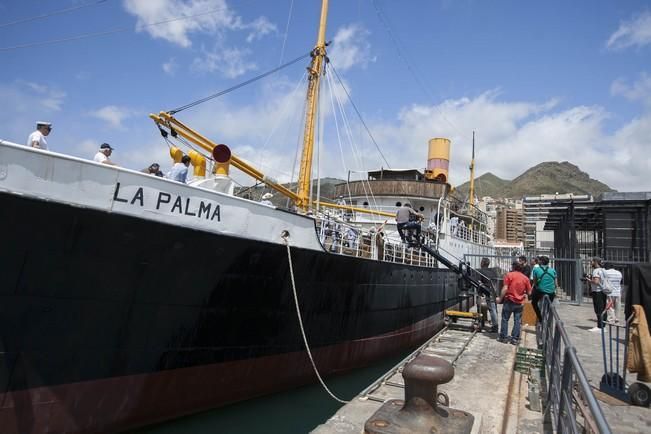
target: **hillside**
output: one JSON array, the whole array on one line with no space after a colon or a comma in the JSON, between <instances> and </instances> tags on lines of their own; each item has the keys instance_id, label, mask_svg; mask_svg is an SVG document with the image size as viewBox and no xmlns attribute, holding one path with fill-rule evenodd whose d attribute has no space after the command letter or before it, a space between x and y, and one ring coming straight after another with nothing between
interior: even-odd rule
<instances>
[{"instance_id":1,"label":"hillside","mask_svg":"<svg viewBox=\"0 0 651 434\"><path fill-rule=\"evenodd\" d=\"M239 187L235 189L235 194L248 199L255 200L259 200L264 193L270 192L274 195L271 201L275 206L285 207L287 204L287 198L271 189L264 186L257 186L259 187L247 188ZM345 182L345 180L334 178L329 178L321 178L321 198L330 198L334 196L335 189L334 185ZM294 192L296 189L296 183L288 183L283 185Z\"/></svg>"},{"instance_id":2,"label":"hillside","mask_svg":"<svg viewBox=\"0 0 651 434\"><path fill-rule=\"evenodd\" d=\"M580 170L577 166L566 161L564 162L543 162L529 169L511 181L504 180L490 173L483 174L475 180L475 188L477 197L489 196L493 197L516 198L532 195L560 193L589 194L596 196L604 192L615 191L605 184L590 177L587 173ZM457 187L457 196L467 196L469 187L469 181Z\"/></svg>"}]
</instances>

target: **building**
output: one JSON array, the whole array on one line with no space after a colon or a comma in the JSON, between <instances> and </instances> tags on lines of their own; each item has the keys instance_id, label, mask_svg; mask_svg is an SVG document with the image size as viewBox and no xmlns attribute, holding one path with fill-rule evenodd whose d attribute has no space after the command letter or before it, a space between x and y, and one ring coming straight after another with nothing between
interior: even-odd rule
<instances>
[{"instance_id":1,"label":"building","mask_svg":"<svg viewBox=\"0 0 651 434\"><path fill-rule=\"evenodd\" d=\"M545 194L534 196L528 196L524 197L522 202L524 222L524 247L528 251L550 252L554 245L554 231L545 229L545 222L549 212L559 206L557 202L562 201L571 201L574 203L585 203L594 201L592 195L579 195L571 193L565 194L557 194Z\"/></svg>"},{"instance_id":2,"label":"building","mask_svg":"<svg viewBox=\"0 0 651 434\"><path fill-rule=\"evenodd\" d=\"M553 251L556 257L587 258L598 256L619 263L644 262L651 260L651 192L632 192L626 193L608 192L603 194L593 203L578 203L572 200L563 200L554 203L552 211L548 215L543 229L554 232L556 241Z\"/></svg>"},{"instance_id":3,"label":"building","mask_svg":"<svg viewBox=\"0 0 651 434\"><path fill-rule=\"evenodd\" d=\"M497 210L496 228L495 237L498 240L505 241L511 243L518 243L524 241L523 214L522 209L508 208L504 207Z\"/></svg>"}]
</instances>

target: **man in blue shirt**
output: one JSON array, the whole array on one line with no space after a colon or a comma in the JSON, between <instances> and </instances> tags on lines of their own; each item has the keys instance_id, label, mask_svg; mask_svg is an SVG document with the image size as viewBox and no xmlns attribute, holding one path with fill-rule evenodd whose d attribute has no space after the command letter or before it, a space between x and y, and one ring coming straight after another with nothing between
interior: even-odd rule
<instances>
[{"instance_id":1,"label":"man in blue shirt","mask_svg":"<svg viewBox=\"0 0 651 434\"><path fill-rule=\"evenodd\" d=\"M557 273L553 268L549 266L549 257L545 256L540 256L538 266L533 268L533 270L531 274L533 282L533 291L531 299L533 307L539 322L542 321L541 312L538 303L546 295L550 298L550 302L554 300L557 286L558 288L557 277Z\"/></svg>"},{"instance_id":2,"label":"man in blue shirt","mask_svg":"<svg viewBox=\"0 0 651 434\"><path fill-rule=\"evenodd\" d=\"M173 180L184 183L187 181L188 167L190 164L191 159L188 155L184 155L179 163L175 163L171 170L167 175L167 178Z\"/></svg>"}]
</instances>

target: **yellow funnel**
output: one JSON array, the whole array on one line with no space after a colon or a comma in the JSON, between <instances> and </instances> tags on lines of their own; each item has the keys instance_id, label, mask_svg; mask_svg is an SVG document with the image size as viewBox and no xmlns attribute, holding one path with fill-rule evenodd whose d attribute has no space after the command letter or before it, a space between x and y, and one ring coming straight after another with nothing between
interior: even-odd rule
<instances>
[{"instance_id":1,"label":"yellow funnel","mask_svg":"<svg viewBox=\"0 0 651 434\"><path fill-rule=\"evenodd\" d=\"M434 138L429 141L428 162L425 174L426 178L430 180L435 180L441 182L448 183L449 156L450 154L450 140L445 138Z\"/></svg>"}]
</instances>

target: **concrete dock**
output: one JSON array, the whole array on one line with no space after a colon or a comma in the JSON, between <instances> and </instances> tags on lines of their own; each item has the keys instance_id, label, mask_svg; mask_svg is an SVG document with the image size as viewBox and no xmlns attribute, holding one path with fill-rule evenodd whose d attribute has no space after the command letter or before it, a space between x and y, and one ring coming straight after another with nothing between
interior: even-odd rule
<instances>
[{"instance_id":1,"label":"concrete dock","mask_svg":"<svg viewBox=\"0 0 651 434\"><path fill-rule=\"evenodd\" d=\"M471 413L475 418L472 433L523 432L521 428L525 427L542 432L542 413L528 410L526 401L527 391L526 376L513 371L516 347L510 344L501 343L496 340L496 333L476 333L455 362L455 375L451 382L439 386L438 391L446 393L450 400L450 407ZM377 400L358 396L342 408L326 422L311 432L317 434L346 433L361 433L364 429L364 424L383 403ZM471 335L470 331L453 330L440 341L435 341L422 350L425 353L448 359L456 353L456 349ZM375 398L392 399L404 399L404 388L396 387L395 384L404 384L401 374L397 372L370 394ZM523 333L522 345L532 346L536 344L532 328Z\"/></svg>"},{"instance_id":2,"label":"concrete dock","mask_svg":"<svg viewBox=\"0 0 651 434\"><path fill-rule=\"evenodd\" d=\"M446 393L450 400L450 407L471 413L475 418L472 433L536 433L551 432L551 428L543 425L543 412L532 410L528 401L529 393L528 376L514 371L516 347L498 342L494 333L477 333L470 339L472 332L451 330L439 340L434 339L421 351L452 361L461 346L466 346L454 363L455 375L451 382L438 386L438 391ZM603 371L601 334L587 331L597 324L591 304L574 305L566 303L559 303L557 309L588 378L613 433L634 433L651 432L651 409L636 407L599 392L599 384ZM404 399L404 383L399 369L382 379L368 394L360 394L324 423L313 430L314 434L351 433L358 434L364 432L364 424L381 406L383 401L393 399ZM521 347L536 348L535 327L523 326ZM627 379L628 384L635 381L635 375L630 375Z\"/></svg>"}]
</instances>

